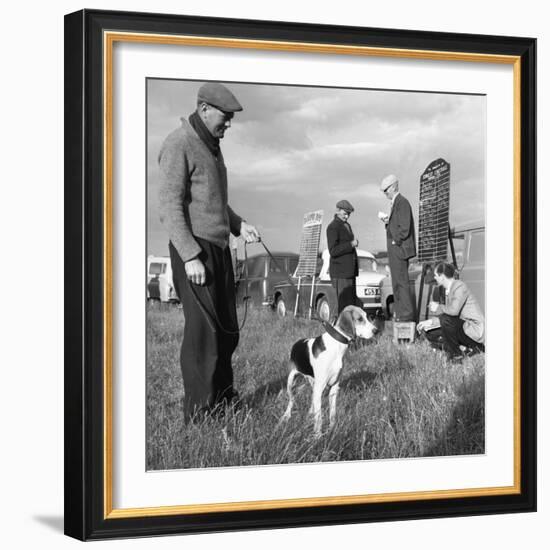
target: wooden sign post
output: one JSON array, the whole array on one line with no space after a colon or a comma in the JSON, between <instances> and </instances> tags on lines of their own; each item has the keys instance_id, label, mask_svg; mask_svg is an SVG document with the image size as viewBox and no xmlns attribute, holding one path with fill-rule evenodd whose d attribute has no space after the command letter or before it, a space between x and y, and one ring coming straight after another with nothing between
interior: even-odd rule
<instances>
[{"instance_id":1,"label":"wooden sign post","mask_svg":"<svg viewBox=\"0 0 550 550\"><path fill-rule=\"evenodd\" d=\"M450 237L449 212L450 200L450 164L443 159L439 158L430 163L420 178L418 255L418 259L422 265L422 271L419 292L417 312L417 321L419 320L423 294L423 290L426 274L433 264L447 259L447 242ZM434 284L432 279L429 287L426 305L426 317L428 312L428 307Z\"/></svg>"},{"instance_id":2,"label":"wooden sign post","mask_svg":"<svg viewBox=\"0 0 550 550\"><path fill-rule=\"evenodd\" d=\"M315 277L317 268L317 262L324 210L310 212L305 214L303 222L299 261L296 272L298 279L298 284L294 314L296 317L298 308L301 280L302 277L312 277L311 293L309 306L308 317L311 318L313 296L314 294Z\"/></svg>"}]
</instances>

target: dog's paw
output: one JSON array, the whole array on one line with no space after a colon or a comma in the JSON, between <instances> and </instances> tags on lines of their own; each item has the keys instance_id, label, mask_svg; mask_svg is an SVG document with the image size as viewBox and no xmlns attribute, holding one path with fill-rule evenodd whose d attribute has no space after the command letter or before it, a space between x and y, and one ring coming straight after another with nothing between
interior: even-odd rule
<instances>
[{"instance_id":1,"label":"dog's paw","mask_svg":"<svg viewBox=\"0 0 550 550\"><path fill-rule=\"evenodd\" d=\"M323 434L322 427L322 423L318 422L317 421L314 425L313 434L315 439L319 439Z\"/></svg>"},{"instance_id":2,"label":"dog's paw","mask_svg":"<svg viewBox=\"0 0 550 550\"><path fill-rule=\"evenodd\" d=\"M278 426L279 425L283 424L289 421L291 415L289 413L285 412L281 417L278 422Z\"/></svg>"}]
</instances>

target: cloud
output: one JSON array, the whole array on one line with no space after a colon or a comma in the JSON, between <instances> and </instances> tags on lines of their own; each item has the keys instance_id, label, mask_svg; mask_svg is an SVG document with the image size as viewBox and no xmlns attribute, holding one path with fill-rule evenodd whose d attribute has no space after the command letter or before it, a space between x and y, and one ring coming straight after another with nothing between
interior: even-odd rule
<instances>
[{"instance_id":1,"label":"cloud","mask_svg":"<svg viewBox=\"0 0 550 550\"><path fill-rule=\"evenodd\" d=\"M325 212L325 222L331 219L336 201L346 197L357 208L350 221L364 247L370 249L385 248L384 230L376 217L377 210L387 210L389 204L377 187L382 178L390 172L399 175L401 192L411 201L414 213L418 211L419 178L430 162L440 157L451 163L451 218L454 224L470 216L483 217L485 201L485 176L486 122L484 97L446 94L244 84L230 83L229 87L245 108L237 114L221 145L228 169L230 201L235 210L263 228L269 240L280 249L298 249L303 212L322 208ZM148 87L148 184L155 189L158 176L156 160L162 142L168 133L178 126L180 116L187 116L194 108L199 82L150 80Z\"/></svg>"}]
</instances>

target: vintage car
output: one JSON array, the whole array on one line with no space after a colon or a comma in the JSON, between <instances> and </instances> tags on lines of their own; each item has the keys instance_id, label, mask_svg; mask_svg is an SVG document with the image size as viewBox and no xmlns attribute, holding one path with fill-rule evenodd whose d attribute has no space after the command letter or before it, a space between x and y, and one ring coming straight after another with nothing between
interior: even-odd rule
<instances>
[{"instance_id":1,"label":"vintage car","mask_svg":"<svg viewBox=\"0 0 550 550\"><path fill-rule=\"evenodd\" d=\"M158 300L162 302L179 302L173 283L171 263L169 257L149 255L147 261L147 300Z\"/></svg>"},{"instance_id":2,"label":"vintage car","mask_svg":"<svg viewBox=\"0 0 550 550\"><path fill-rule=\"evenodd\" d=\"M286 281L290 274L294 272L298 264L299 255L291 252L273 252L271 257L266 253L257 254L246 259L237 261L235 274L237 305L242 304L245 297L249 297L249 304L274 307L274 286L282 281Z\"/></svg>"},{"instance_id":3,"label":"vintage car","mask_svg":"<svg viewBox=\"0 0 550 550\"><path fill-rule=\"evenodd\" d=\"M274 286L274 307L278 315L283 317L290 312L302 315L309 315L311 305L311 314L325 321L330 321L337 313L337 297L328 272L330 257L328 250L324 250L318 263L318 273L312 285L312 278L303 278L300 282L299 297L297 302L298 288L298 278L293 276L292 282L286 281ZM380 286L385 274L377 272L377 265L375 257L369 252L362 250L357 250L359 265L359 273L356 279L356 287L357 297L363 308L370 316L375 317L381 311Z\"/></svg>"},{"instance_id":4,"label":"vintage car","mask_svg":"<svg viewBox=\"0 0 550 550\"><path fill-rule=\"evenodd\" d=\"M463 280L476 298L482 310L485 311L485 225L483 220L458 226L450 230L460 279ZM422 266L416 262L411 262L409 269L410 288L414 299L415 307L419 308L418 303ZM385 313L390 318L392 317L394 300L390 277L388 268L388 276L384 279L381 289L381 299ZM419 319L424 319L429 315L427 306L430 295L430 278L428 273L427 282L423 288ZM449 242L447 262L454 263Z\"/></svg>"}]
</instances>

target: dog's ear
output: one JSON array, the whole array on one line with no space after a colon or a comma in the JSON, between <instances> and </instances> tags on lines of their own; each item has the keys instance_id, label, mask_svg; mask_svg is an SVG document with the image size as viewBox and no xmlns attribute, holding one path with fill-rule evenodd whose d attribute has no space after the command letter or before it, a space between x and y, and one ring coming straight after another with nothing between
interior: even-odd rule
<instances>
[{"instance_id":1,"label":"dog's ear","mask_svg":"<svg viewBox=\"0 0 550 550\"><path fill-rule=\"evenodd\" d=\"M355 338L356 335L355 322L353 314L353 311L349 310L346 308L339 316L336 324L344 333L348 335L352 338Z\"/></svg>"}]
</instances>

